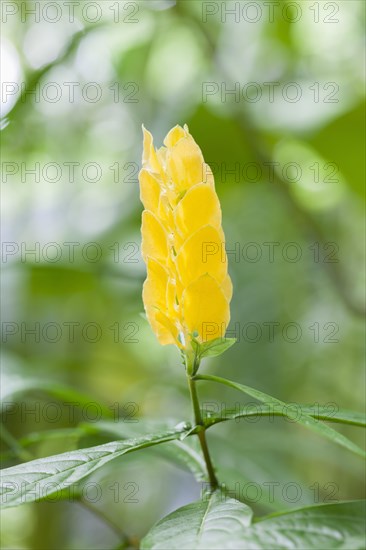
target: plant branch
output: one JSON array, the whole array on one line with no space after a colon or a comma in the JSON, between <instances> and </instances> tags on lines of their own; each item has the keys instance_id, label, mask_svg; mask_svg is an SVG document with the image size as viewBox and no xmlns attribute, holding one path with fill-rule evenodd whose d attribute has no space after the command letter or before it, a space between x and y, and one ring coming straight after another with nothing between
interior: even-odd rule
<instances>
[{"instance_id":1,"label":"plant branch","mask_svg":"<svg viewBox=\"0 0 366 550\"><path fill-rule=\"evenodd\" d=\"M199 402L195 381L191 376L187 376L191 399L195 423L199 428L197 434L199 439L203 454L206 464L208 474L211 487L211 490L215 490L218 486L218 481L214 469L210 455L207 443L205 431L206 427L203 422Z\"/></svg>"},{"instance_id":2,"label":"plant branch","mask_svg":"<svg viewBox=\"0 0 366 550\"><path fill-rule=\"evenodd\" d=\"M26 461L32 460L32 455L26 450L22 446L16 439L7 429L3 423L1 424L0 433L1 439L6 443L14 455L21 460Z\"/></svg>"}]
</instances>

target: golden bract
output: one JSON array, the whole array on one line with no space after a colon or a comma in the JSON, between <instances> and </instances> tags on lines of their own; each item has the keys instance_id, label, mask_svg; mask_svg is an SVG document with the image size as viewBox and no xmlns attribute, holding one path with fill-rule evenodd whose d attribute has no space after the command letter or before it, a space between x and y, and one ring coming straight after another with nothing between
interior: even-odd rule
<instances>
[{"instance_id":1,"label":"golden bract","mask_svg":"<svg viewBox=\"0 0 366 550\"><path fill-rule=\"evenodd\" d=\"M142 254L147 267L147 277L143 289L143 300L147 317L153 330L161 344L175 344L186 350L190 349L190 339L194 336L201 342L224 336L230 317L229 303L232 295L232 285L227 270L227 258L224 245L224 235L221 225L221 208L215 189L212 173L205 163L200 149L186 127L175 126L166 136L163 147L155 151L152 135L143 127L144 139L142 166L139 176L141 200L145 209L142 215Z\"/></svg>"}]
</instances>

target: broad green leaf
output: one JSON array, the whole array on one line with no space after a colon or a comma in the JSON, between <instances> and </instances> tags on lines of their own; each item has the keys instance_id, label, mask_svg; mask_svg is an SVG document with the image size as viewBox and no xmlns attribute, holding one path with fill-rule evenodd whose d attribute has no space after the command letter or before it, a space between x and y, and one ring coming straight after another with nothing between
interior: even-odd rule
<instances>
[{"instance_id":1,"label":"broad green leaf","mask_svg":"<svg viewBox=\"0 0 366 550\"><path fill-rule=\"evenodd\" d=\"M252 512L248 506L236 500L227 497L219 490L205 496L201 500L178 509L157 523L144 539L141 544L141 550L156 549L184 550L219 549L237 549L241 537L251 522Z\"/></svg>"},{"instance_id":2,"label":"broad green leaf","mask_svg":"<svg viewBox=\"0 0 366 550\"><path fill-rule=\"evenodd\" d=\"M324 406L313 406L296 404L292 403L285 409L282 405L278 406L257 405L253 408L253 403L247 410L237 411L226 410L219 415L206 413L205 424L208 427L214 424L229 420L238 419L247 417L266 416L283 416L287 417L289 414L295 416L297 411L309 415L318 420L362 427L366 427L366 418L365 414L347 410L334 410L330 407Z\"/></svg>"},{"instance_id":3,"label":"broad green leaf","mask_svg":"<svg viewBox=\"0 0 366 550\"><path fill-rule=\"evenodd\" d=\"M33 432L19 439L18 442L22 447L26 447L34 444L41 443L45 441L56 440L61 439L66 440L67 438L74 439L78 439L86 435L86 430L82 428L77 427L75 428L64 428L52 430L44 430L40 432Z\"/></svg>"},{"instance_id":4,"label":"broad green leaf","mask_svg":"<svg viewBox=\"0 0 366 550\"><path fill-rule=\"evenodd\" d=\"M199 358L208 357L213 357L221 355L223 353L233 345L235 344L237 338L217 338L204 343L199 343L196 339L192 339L192 346L196 354Z\"/></svg>"},{"instance_id":5,"label":"broad green leaf","mask_svg":"<svg viewBox=\"0 0 366 550\"><path fill-rule=\"evenodd\" d=\"M359 447L347 438L333 429L326 425L321 423L308 414L300 410L294 408L293 404L289 405L271 396L253 388L217 376L207 375L196 375L195 380L205 380L220 383L238 390L265 403L270 406L282 407L288 418L302 425L311 429L321 435L344 447L365 459L366 453Z\"/></svg>"},{"instance_id":6,"label":"broad green leaf","mask_svg":"<svg viewBox=\"0 0 366 550\"><path fill-rule=\"evenodd\" d=\"M365 501L352 501L308 507L285 513L275 514L257 520L243 533L243 544L237 549L264 550L317 550L321 548L327 549L361 550L365 548L366 541L365 536Z\"/></svg>"},{"instance_id":7,"label":"broad green leaf","mask_svg":"<svg viewBox=\"0 0 366 550\"><path fill-rule=\"evenodd\" d=\"M183 466L193 473L197 481L201 482L207 480L207 472L204 460L197 441L190 438L189 444L186 440L178 440L172 441L167 445L160 445L155 449L158 454ZM101 421L93 424L91 428L83 423L82 427L97 434L105 434L120 438L131 437L131 432L145 433L154 431L158 428L162 429L161 425L150 422L142 422L140 419L138 426L122 422ZM184 426L189 431L191 425L185 424Z\"/></svg>"},{"instance_id":8,"label":"broad green leaf","mask_svg":"<svg viewBox=\"0 0 366 550\"><path fill-rule=\"evenodd\" d=\"M125 454L141 449L179 438L184 434L184 428L180 427L176 429L164 432L121 441L116 441L102 445L61 454L32 461L2 470L0 478L0 494L3 507L9 507L37 500L60 492L101 467L108 462Z\"/></svg>"},{"instance_id":9,"label":"broad green leaf","mask_svg":"<svg viewBox=\"0 0 366 550\"><path fill-rule=\"evenodd\" d=\"M158 522L143 540L141 546L142 550L192 549L203 550L317 550L321 548L351 550L361 550L365 548L365 501L353 501L307 507L288 512L275 514L256 519L251 523L251 509L238 501L228 498L217 490L206 500L199 501L179 509Z\"/></svg>"}]
</instances>

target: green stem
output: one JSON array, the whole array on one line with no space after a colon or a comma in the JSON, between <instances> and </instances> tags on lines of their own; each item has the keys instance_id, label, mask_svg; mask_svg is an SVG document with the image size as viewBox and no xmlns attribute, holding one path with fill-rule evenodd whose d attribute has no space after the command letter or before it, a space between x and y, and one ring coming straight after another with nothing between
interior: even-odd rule
<instances>
[{"instance_id":1,"label":"green stem","mask_svg":"<svg viewBox=\"0 0 366 550\"><path fill-rule=\"evenodd\" d=\"M205 431L206 429L202 417L199 402L196 386L195 380L191 376L187 375L188 382L194 416L195 424L201 427L197 434L200 442L201 447L206 464L207 470L212 491L214 491L219 485L214 469L210 455L207 443Z\"/></svg>"},{"instance_id":2,"label":"green stem","mask_svg":"<svg viewBox=\"0 0 366 550\"><path fill-rule=\"evenodd\" d=\"M11 450L20 460L27 461L31 460L33 457L29 452L22 448L22 447L16 439L7 429L4 424L1 424L0 431L0 438L8 445Z\"/></svg>"}]
</instances>

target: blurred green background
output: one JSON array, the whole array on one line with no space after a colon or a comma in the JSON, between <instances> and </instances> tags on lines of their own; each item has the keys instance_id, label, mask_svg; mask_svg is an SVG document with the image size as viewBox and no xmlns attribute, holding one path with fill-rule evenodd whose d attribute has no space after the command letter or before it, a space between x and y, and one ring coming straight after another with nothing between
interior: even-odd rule
<instances>
[{"instance_id":1,"label":"blurred green background","mask_svg":"<svg viewBox=\"0 0 366 550\"><path fill-rule=\"evenodd\" d=\"M364 389L364 153L365 142L364 83L364 5L362 1L321 2L204 2L197 1L75 2L2 2L2 268L2 324L3 468L25 460L106 441L74 430L80 422L102 420L102 407L90 403L103 403L109 412L118 410L128 433L144 430L139 418L186 420L191 413L184 371L176 348L160 347L142 316L141 288L146 272L139 252L141 207L137 179L142 149L142 123L153 133L157 146L172 126L186 123L213 169L223 212L223 221L234 288L229 336L238 336L238 343L223 356L205 362L201 369L256 387L283 400L362 410ZM201 487L185 469L170 463L154 449L114 461L83 482L98 484L85 501L29 504L2 512L2 546L7 549L118 548L123 537L85 505L99 510L136 544L154 522L172 510L199 497ZM259 514L323 501L364 498L362 460L284 419L262 420L223 423L209 431L208 439L220 479ZM245 406L250 401L228 389L200 383L200 399L216 409ZM362 434L358 428L342 427L338 429L362 446ZM67 401L79 403L70 411Z\"/></svg>"}]
</instances>

